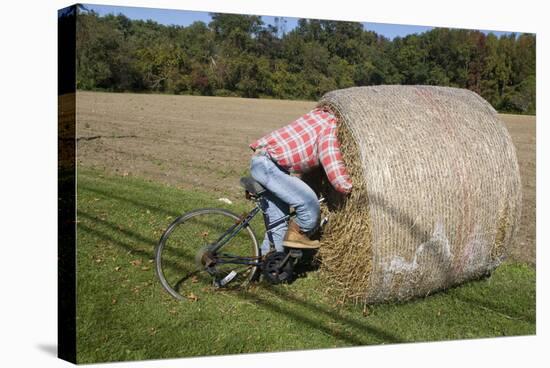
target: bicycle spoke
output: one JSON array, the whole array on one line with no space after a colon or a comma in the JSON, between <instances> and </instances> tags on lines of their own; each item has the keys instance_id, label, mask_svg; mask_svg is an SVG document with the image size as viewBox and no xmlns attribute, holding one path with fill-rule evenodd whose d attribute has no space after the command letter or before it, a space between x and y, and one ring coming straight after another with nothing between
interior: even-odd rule
<instances>
[{"instance_id":1,"label":"bicycle spoke","mask_svg":"<svg viewBox=\"0 0 550 368\"><path fill-rule=\"evenodd\" d=\"M181 217L172 224L163 237L156 250L157 272L164 287L175 297L181 299L190 294L195 293L207 282L212 282L212 276L205 271L204 256L215 249L218 240L223 239L224 243L220 249L219 255L221 262L212 264L217 278L223 278L232 272L237 274L231 276L231 285L239 285L247 282L255 271L259 252L256 240L250 227L245 227L236 232L236 224L240 217L225 210L217 209L206 209L192 212Z\"/></svg>"},{"instance_id":2,"label":"bicycle spoke","mask_svg":"<svg viewBox=\"0 0 550 368\"><path fill-rule=\"evenodd\" d=\"M197 275L201 275L202 270L196 270L186 275L174 284L174 288L175 290L179 290L181 285L190 278L197 277ZM202 274L204 280L205 280L209 279L206 277Z\"/></svg>"}]
</instances>

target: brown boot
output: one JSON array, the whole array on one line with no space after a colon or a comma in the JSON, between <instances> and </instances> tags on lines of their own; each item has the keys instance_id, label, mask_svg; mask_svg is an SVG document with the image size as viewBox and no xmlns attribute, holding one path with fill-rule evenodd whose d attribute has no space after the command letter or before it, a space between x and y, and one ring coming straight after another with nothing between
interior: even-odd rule
<instances>
[{"instance_id":1,"label":"brown boot","mask_svg":"<svg viewBox=\"0 0 550 368\"><path fill-rule=\"evenodd\" d=\"M292 248L298 248L305 249L303 248L312 249L316 249L320 247L320 242L317 240L311 240L301 231L299 227L295 222L291 220L286 234L283 243L284 246Z\"/></svg>"}]
</instances>

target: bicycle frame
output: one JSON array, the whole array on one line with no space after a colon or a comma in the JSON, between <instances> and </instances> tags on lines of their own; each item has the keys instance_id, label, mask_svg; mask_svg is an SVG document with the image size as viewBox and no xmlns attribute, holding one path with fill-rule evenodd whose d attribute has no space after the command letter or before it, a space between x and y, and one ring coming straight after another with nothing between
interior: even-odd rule
<instances>
[{"instance_id":1,"label":"bicycle frame","mask_svg":"<svg viewBox=\"0 0 550 368\"><path fill-rule=\"evenodd\" d=\"M271 233L272 229L284 222L295 216L295 211L271 222L268 215L261 209L267 207L267 202L264 197L260 197L256 199L255 198L256 206L238 222L230 227L226 232L219 237L211 251L214 255L225 244L235 236L252 221L255 216L261 211L263 215L264 223L270 244L270 249L274 249L274 245ZM262 263L252 257L247 257L233 256L229 254L224 254L222 253L219 255L232 260L217 259L218 263L228 263L243 264L258 265Z\"/></svg>"},{"instance_id":2,"label":"bicycle frame","mask_svg":"<svg viewBox=\"0 0 550 368\"><path fill-rule=\"evenodd\" d=\"M275 248L272 236L272 229L291 218L297 216L294 211L289 214L270 222L269 216L261 209L267 207L267 200L262 196L256 197L252 196L252 199L256 202L256 206L238 222L233 225L223 234L219 237L215 243L215 245L211 250L212 254L217 255L216 260L217 263L224 263L241 264L255 266L262 266L262 260L258 257L248 257L236 256L224 253L217 254L217 251L230 240L234 237L244 228L249 225L253 218L261 211L263 215L264 223L270 244L270 250L276 249ZM319 202L323 202L326 198L320 197ZM321 222L321 226L323 226L323 221L327 221L325 219Z\"/></svg>"}]
</instances>

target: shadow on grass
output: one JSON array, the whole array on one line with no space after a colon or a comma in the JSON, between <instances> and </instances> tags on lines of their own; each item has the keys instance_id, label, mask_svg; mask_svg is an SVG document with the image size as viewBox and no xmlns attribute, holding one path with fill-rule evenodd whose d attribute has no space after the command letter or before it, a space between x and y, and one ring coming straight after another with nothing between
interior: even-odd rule
<instances>
[{"instance_id":1,"label":"shadow on grass","mask_svg":"<svg viewBox=\"0 0 550 368\"><path fill-rule=\"evenodd\" d=\"M325 311L319 308L319 306L314 306L309 303L294 297L284 300L285 304L276 304L261 296L250 292L240 293L239 296L245 299L283 316L288 317L301 324L309 326L323 333L331 336L337 339L355 346L364 345L368 343L366 340L367 335L375 336L383 342L397 343L403 341L398 337L367 325L356 322L349 324L350 320L341 316L334 312ZM363 333L354 334L350 332L342 331L342 332L334 330L324 325L319 321L308 316L318 316L320 312L330 318L333 322L342 324L348 327L357 328L358 324ZM309 309L309 313L299 313L292 309L299 305L304 306ZM297 324L296 328L300 328Z\"/></svg>"},{"instance_id":2,"label":"shadow on grass","mask_svg":"<svg viewBox=\"0 0 550 368\"><path fill-rule=\"evenodd\" d=\"M230 294L255 303L271 311L294 320L299 324L307 325L346 343L354 345L363 345L367 343L365 340L368 335L374 336L382 341L395 343L404 341L397 336L382 330L345 317L334 311L314 304L273 288L261 288L268 291L274 296L281 299L286 304L275 303L251 291L244 291ZM153 258L153 250L150 252L136 248L127 242L117 239L101 230L95 229L83 223L78 223L78 229L109 242L125 250L141 256ZM115 224L105 220L99 219L83 211L78 211L78 215L110 230L119 232L127 238L154 246L155 241L133 231L121 229ZM312 316L317 317L322 314L335 322L353 329L358 332L354 334L350 332L340 332L323 325ZM167 262L167 266L179 271L187 272L187 270L181 270L180 266L174 263ZM308 313L300 313L292 309L298 307L307 309ZM189 255L181 255L190 259Z\"/></svg>"},{"instance_id":3,"label":"shadow on grass","mask_svg":"<svg viewBox=\"0 0 550 368\"><path fill-rule=\"evenodd\" d=\"M155 247L160 240L153 240L144 236L138 234L132 231L125 229L106 220L103 220L78 209L77 215L90 221L93 221L102 225L112 230L113 231L121 233L128 237L132 238L138 241ZM184 257L182 258L187 258L190 256L178 248L170 247L166 246L164 250L171 252L175 256ZM149 256L150 258L154 258L154 253L153 250ZM87 227L87 231L95 231L94 229ZM205 224L210 225L210 222Z\"/></svg>"},{"instance_id":4,"label":"shadow on grass","mask_svg":"<svg viewBox=\"0 0 550 368\"><path fill-rule=\"evenodd\" d=\"M159 206L155 206L151 205L125 197L114 194L110 192L88 187L82 187L79 189L100 195L108 198L117 200L122 201L141 208L162 214L169 216L176 217L181 215L182 213L167 210Z\"/></svg>"},{"instance_id":5,"label":"shadow on grass","mask_svg":"<svg viewBox=\"0 0 550 368\"><path fill-rule=\"evenodd\" d=\"M94 188L86 187L81 187L81 190L86 191L109 198L125 202L132 205L161 214L176 217L181 215L181 213L170 211L158 206L154 206L122 196L110 193L110 192ZM296 266L295 270L295 277L294 282L297 279L307 277L307 273L318 270L319 264L315 257L317 252L315 251L304 250L302 259L300 261ZM112 225L97 218L92 218L84 212L79 211L78 214L89 219L93 219L102 223L115 231L120 231L124 233L124 230L119 229L117 226ZM185 257L186 255L182 253L178 253L178 249L170 249L170 251L179 256ZM138 239L138 240L147 242L147 239Z\"/></svg>"},{"instance_id":6,"label":"shadow on grass","mask_svg":"<svg viewBox=\"0 0 550 368\"><path fill-rule=\"evenodd\" d=\"M131 253L145 258L152 259L154 258L154 251L149 252L136 248L101 231L90 227L84 224L78 224L78 229L82 230L105 241L110 242ZM142 242L150 244L154 246L155 245L151 240L127 230L121 230L117 229L115 230L120 231L126 235ZM188 273L192 271L185 269L176 263L170 260L163 260L163 264L179 272ZM112 224L106 221L101 221L102 224L115 229ZM185 254L182 253L177 255L186 258L190 257ZM84 217L84 213L78 213ZM88 217L92 219L94 217Z\"/></svg>"},{"instance_id":7,"label":"shadow on grass","mask_svg":"<svg viewBox=\"0 0 550 368\"><path fill-rule=\"evenodd\" d=\"M462 302L470 305L498 315L507 319L523 321L527 323L536 324L536 317L526 314L519 313L516 311L510 309L505 305L493 303L487 300L481 300L477 298L469 297L462 295L454 295L453 297L458 300Z\"/></svg>"},{"instance_id":8,"label":"shadow on grass","mask_svg":"<svg viewBox=\"0 0 550 368\"><path fill-rule=\"evenodd\" d=\"M364 324L360 322L338 314L328 308L317 305L305 300L298 298L290 293L279 288L267 288L266 290L274 295L301 306L310 310L316 313L320 313L356 329L369 332L369 333L378 337L385 341L396 343L405 341L396 335L375 327Z\"/></svg>"},{"instance_id":9,"label":"shadow on grass","mask_svg":"<svg viewBox=\"0 0 550 368\"><path fill-rule=\"evenodd\" d=\"M335 332L329 328L323 326L319 326L319 322L306 316L300 315L301 318L294 318L301 322L309 325L329 334L356 345L363 345L368 342L361 340L361 336L365 337L366 334L376 337L382 342L387 342L394 343L405 342L405 340L396 335L383 330L379 328L368 325L344 316L339 313L328 308L297 297L288 292L284 291L277 287L267 287L263 288L273 296L279 298L292 305L301 307L308 310L307 314L316 316L323 315L335 322L358 331L357 335L347 331L347 336ZM270 309L279 309L283 312L285 308L275 305L271 305L259 296L254 294L246 294L245 296L253 301ZM296 317L293 311L286 313L280 313L285 315L290 314Z\"/></svg>"}]
</instances>

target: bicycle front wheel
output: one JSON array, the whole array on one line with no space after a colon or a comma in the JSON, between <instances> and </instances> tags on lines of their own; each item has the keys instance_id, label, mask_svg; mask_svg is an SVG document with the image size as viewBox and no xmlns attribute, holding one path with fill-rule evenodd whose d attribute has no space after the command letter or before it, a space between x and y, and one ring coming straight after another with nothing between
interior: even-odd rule
<instances>
[{"instance_id":1,"label":"bicycle front wheel","mask_svg":"<svg viewBox=\"0 0 550 368\"><path fill-rule=\"evenodd\" d=\"M259 249L257 240L251 227L247 226L243 228L216 252L227 262L216 264L210 271L215 270L216 275L211 275L206 269L203 260L205 252L212 248L229 229L240 221L240 217L228 210L215 208L207 208L189 212L177 218L167 229L162 236L155 250L156 273L164 289L175 298L181 300L194 297L206 283L211 283L215 279L232 278L228 286L235 287L243 287L253 278L257 270L255 265L236 263L232 263L233 260L245 259L256 260L259 256Z\"/></svg>"}]
</instances>

